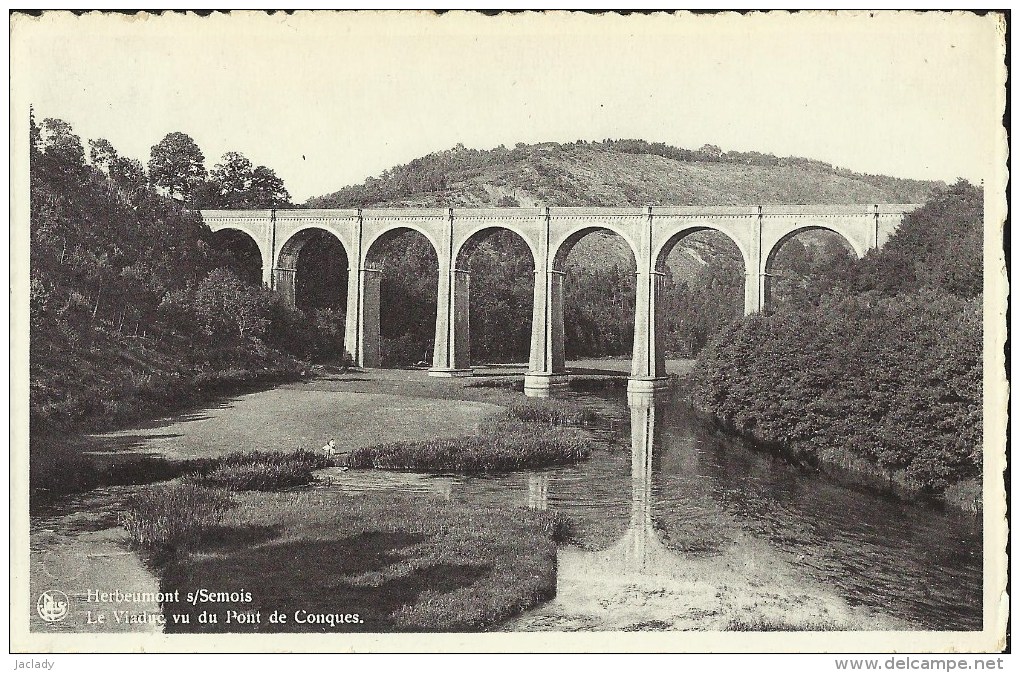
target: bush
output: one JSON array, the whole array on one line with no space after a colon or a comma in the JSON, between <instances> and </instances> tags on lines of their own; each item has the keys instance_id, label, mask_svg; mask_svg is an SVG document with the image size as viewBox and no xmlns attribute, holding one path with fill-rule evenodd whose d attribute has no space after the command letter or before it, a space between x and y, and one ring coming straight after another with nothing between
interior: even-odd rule
<instances>
[{"instance_id":1,"label":"bush","mask_svg":"<svg viewBox=\"0 0 1020 673\"><path fill-rule=\"evenodd\" d=\"M940 492L953 483L979 475L981 468L982 374L982 331L980 299L966 300L929 291L886 298L871 294L829 299L816 308L748 317L714 340L695 370L693 392L697 405L715 414L724 423L765 443L784 446L809 459L845 453L849 464L866 460L876 472L909 488Z\"/></svg>"},{"instance_id":2,"label":"bush","mask_svg":"<svg viewBox=\"0 0 1020 673\"><path fill-rule=\"evenodd\" d=\"M222 488L235 491L263 491L276 490L309 484L313 481L312 471L332 465L332 460L324 455L304 450L290 453L253 451L233 453L212 462L186 478L189 482L205 486Z\"/></svg>"},{"instance_id":3,"label":"bush","mask_svg":"<svg viewBox=\"0 0 1020 673\"><path fill-rule=\"evenodd\" d=\"M591 452L591 443L580 431L558 428L550 428L537 432L533 424L508 421L497 430L481 436L398 442L358 449L347 455L347 465L354 468L371 468L412 471L477 473L475 472L504 472L571 464L587 458Z\"/></svg>"},{"instance_id":4,"label":"bush","mask_svg":"<svg viewBox=\"0 0 1020 673\"><path fill-rule=\"evenodd\" d=\"M219 523L225 513L233 504L230 496L223 491L185 482L170 482L143 488L129 499L119 522L127 531L133 543L143 548L151 550L177 551L193 546L200 538L202 531Z\"/></svg>"},{"instance_id":5,"label":"bush","mask_svg":"<svg viewBox=\"0 0 1020 673\"><path fill-rule=\"evenodd\" d=\"M506 412L489 417L481 429L480 435L448 439L411 440L358 449L347 456L347 463L349 467L417 471L464 472L504 472L570 464L589 458L592 448L586 434L571 428L592 424L597 417L594 410L569 401L544 398L524 398L511 400Z\"/></svg>"},{"instance_id":6,"label":"bush","mask_svg":"<svg viewBox=\"0 0 1020 673\"><path fill-rule=\"evenodd\" d=\"M586 426L595 422L597 418L595 410L567 400L548 398L518 398L510 402L506 414L508 418L520 421L546 424L553 426Z\"/></svg>"}]
</instances>

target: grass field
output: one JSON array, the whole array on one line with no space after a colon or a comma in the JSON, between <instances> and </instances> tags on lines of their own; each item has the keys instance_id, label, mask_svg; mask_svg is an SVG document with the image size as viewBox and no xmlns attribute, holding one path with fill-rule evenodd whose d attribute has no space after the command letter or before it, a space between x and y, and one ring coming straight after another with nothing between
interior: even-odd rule
<instances>
[{"instance_id":1,"label":"grass field","mask_svg":"<svg viewBox=\"0 0 1020 673\"><path fill-rule=\"evenodd\" d=\"M168 632L308 632L475 631L502 622L554 596L556 587L556 542L564 526L553 515L524 509L479 509L428 498L386 493L351 496L336 492L315 491L295 493L246 493L233 496L238 505L205 530L197 543L161 569L161 591L179 591L182 596L203 588L213 592L250 594L250 599L215 605L164 604ZM259 622L240 624L228 618L228 610L259 616ZM308 623L307 615L358 615L320 622ZM217 613L217 623L199 623L199 612ZM269 614L275 611L289 616L286 624L269 622Z\"/></svg>"}]
</instances>

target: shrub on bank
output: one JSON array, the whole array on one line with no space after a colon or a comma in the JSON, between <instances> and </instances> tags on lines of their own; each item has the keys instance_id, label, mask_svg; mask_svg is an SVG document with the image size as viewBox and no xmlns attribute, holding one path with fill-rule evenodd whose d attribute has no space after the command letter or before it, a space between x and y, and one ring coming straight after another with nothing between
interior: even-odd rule
<instances>
[{"instance_id":1,"label":"shrub on bank","mask_svg":"<svg viewBox=\"0 0 1020 673\"><path fill-rule=\"evenodd\" d=\"M538 423L551 426L585 426L593 424L597 418L595 410L568 400L549 398L526 398L515 398L508 406L506 414L508 418L524 422Z\"/></svg>"},{"instance_id":2,"label":"shrub on bank","mask_svg":"<svg viewBox=\"0 0 1020 673\"><path fill-rule=\"evenodd\" d=\"M981 474L982 370L982 327L980 302L931 292L883 297L868 294L828 299L813 309L747 317L713 342L699 363L694 378L693 394L698 405L716 415L723 423L764 443L782 445L810 460L827 459L858 466L863 460L873 471L908 488L942 492L947 486Z\"/></svg>"},{"instance_id":3,"label":"shrub on bank","mask_svg":"<svg viewBox=\"0 0 1020 673\"><path fill-rule=\"evenodd\" d=\"M333 461L322 454L304 450L294 452L262 451L236 452L211 461L185 479L193 483L235 491L261 491L276 490L309 484L313 481L312 471L333 465Z\"/></svg>"},{"instance_id":4,"label":"shrub on bank","mask_svg":"<svg viewBox=\"0 0 1020 673\"><path fill-rule=\"evenodd\" d=\"M495 430L482 435L452 438L404 441L357 449L347 456L348 467L431 472L505 472L571 464L589 458L592 446L589 439L578 431L562 428L536 428L535 424L508 421Z\"/></svg>"},{"instance_id":5,"label":"shrub on bank","mask_svg":"<svg viewBox=\"0 0 1020 673\"><path fill-rule=\"evenodd\" d=\"M128 500L120 517L120 524L128 533L133 543L151 551L177 551L192 547L199 539L202 532L219 523L225 513L233 504L229 495L222 490L207 488L199 484L183 482L168 482L142 488Z\"/></svg>"},{"instance_id":6,"label":"shrub on bank","mask_svg":"<svg viewBox=\"0 0 1020 673\"><path fill-rule=\"evenodd\" d=\"M348 467L433 472L505 472L571 464L589 458L592 448L590 438L579 428L593 423L598 417L593 409L568 400L545 398L515 398L508 403L506 411L489 417L483 424L478 435L453 438L437 438L396 442L357 449L346 457Z\"/></svg>"}]
</instances>

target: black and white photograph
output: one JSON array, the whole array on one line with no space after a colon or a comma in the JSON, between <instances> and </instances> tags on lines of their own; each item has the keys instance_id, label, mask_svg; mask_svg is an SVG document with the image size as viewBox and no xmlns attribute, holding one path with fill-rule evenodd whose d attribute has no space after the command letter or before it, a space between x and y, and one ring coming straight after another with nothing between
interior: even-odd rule
<instances>
[{"instance_id":1,"label":"black and white photograph","mask_svg":"<svg viewBox=\"0 0 1020 673\"><path fill-rule=\"evenodd\" d=\"M131 12L11 11L11 652L751 652L870 653L878 668L904 668L885 652L1001 654L1007 646L1007 137L1008 11L647 12L209 11Z\"/></svg>"}]
</instances>

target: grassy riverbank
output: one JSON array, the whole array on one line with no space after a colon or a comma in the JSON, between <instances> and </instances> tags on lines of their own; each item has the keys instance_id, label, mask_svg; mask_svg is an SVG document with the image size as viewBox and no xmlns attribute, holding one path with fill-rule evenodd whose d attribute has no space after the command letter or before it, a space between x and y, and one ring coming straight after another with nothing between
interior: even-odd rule
<instances>
[{"instance_id":1,"label":"grassy riverbank","mask_svg":"<svg viewBox=\"0 0 1020 673\"><path fill-rule=\"evenodd\" d=\"M344 459L348 467L427 472L505 472L571 464L590 457L593 439L580 428L595 421L594 411L579 404L564 400L523 398L510 401L505 412L488 417L479 428L477 434L453 438L431 438L371 446L354 450Z\"/></svg>"},{"instance_id":2,"label":"grassy riverbank","mask_svg":"<svg viewBox=\"0 0 1020 673\"><path fill-rule=\"evenodd\" d=\"M306 632L475 631L499 623L554 596L556 588L556 542L563 537L564 524L553 515L524 509L475 508L421 497L388 493L349 495L333 491L234 494L231 506L205 520L193 538L160 566L161 591L249 592L252 600L229 605L164 604L168 632ZM353 623L302 623L302 614L357 615ZM260 623L242 624L227 622L227 609L261 614ZM219 614L217 624L199 624L198 615L202 610ZM276 610L289 616L286 624L268 622L268 615ZM175 615L186 615L187 625L175 620Z\"/></svg>"},{"instance_id":3,"label":"grassy riverbank","mask_svg":"<svg viewBox=\"0 0 1020 673\"><path fill-rule=\"evenodd\" d=\"M136 547L145 552L165 591L251 592L253 599L223 608L215 624L197 621L209 605L164 604L168 632L476 631L494 626L554 596L556 584L556 543L565 539L570 523L554 514L513 507L477 507L399 493L348 494L337 490L289 490L313 482L312 471L334 463L320 453L248 451L202 460L182 461L182 478L142 488L129 498L119 519ZM503 412L489 413L474 434L452 439L432 438L372 449L362 448L336 460L359 466L370 455L375 466L389 468L393 456L404 456L400 467L436 471L501 471L562 464L587 458L592 446L581 426L594 421L593 411L563 400L512 400ZM238 623L229 610L260 615L259 621ZM307 614L358 615L312 622L304 621ZM267 621L273 611L291 615L287 623ZM415 465L406 464L407 455L418 456Z\"/></svg>"}]
</instances>

